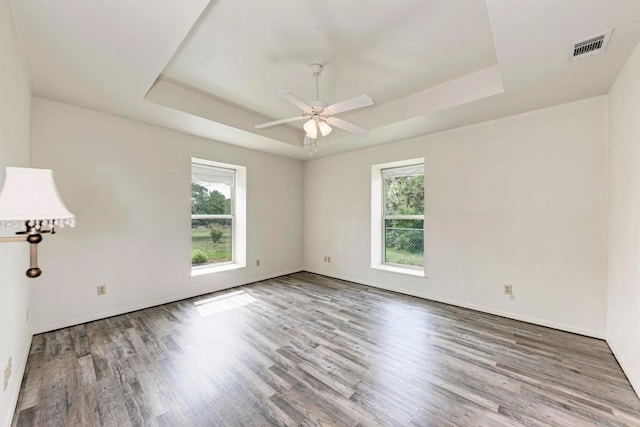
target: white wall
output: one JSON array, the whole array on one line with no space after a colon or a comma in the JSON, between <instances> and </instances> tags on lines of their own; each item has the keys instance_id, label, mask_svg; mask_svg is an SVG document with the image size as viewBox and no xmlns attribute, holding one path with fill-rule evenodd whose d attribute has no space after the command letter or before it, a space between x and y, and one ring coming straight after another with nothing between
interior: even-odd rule
<instances>
[{"instance_id":1,"label":"white wall","mask_svg":"<svg viewBox=\"0 0 640 427\"><path fill-rule=\"evenodd\" d=\"M607 321L607 340L636 391L640 396L640 44L638 46L613 86L609 96L609 214Z\"/></svg>"},{"instance_id":2,"label":"white wall","mask_svg":"<svg viewBox=\"0 0 640 427\"><path fill-rule=\"evenodd\" d=\"M0 424L6 425L10 423L20 386L31 337L26 319L26 311L29 306L29 294L31 282L26 277L24 272L29 266L29 249L27 243L0 243ZM5 166L29 166L30 158L30 108L31 96L25 62L15 28L8 0L0 0L0 188L4 184ZM2 374L9 358L12 357L12 374L7 390L2 390ZM0 228L0 236L11 235L5 230Z\"/></svg>"},{"instance_id":3,"label":"white wall","mask_svg":"<svg viewBox=\"0 0 640 427\"><path fill-rule=\"evenodd\" d=\"M32 110L33 166L54 169L60 192L68 207L77 216L78 226L74 229L63 228L55 237L47 236L41 245L40 257L43 274L34 288L32 296L34 331L42 331L86 321L300 270L302 266L303 218L303 164L297 161L207 140L121 118L34 97ZM190 157L247 166L247 268L190 278ZM98 284L107 284L107 295L98 297L95 290ZM256 259L261 260L261 267L256 267Z\"/></svg>"},{"instance_id":4,"label":"white wall","mask_svg":"<svg viewBox=\"0 0 640 427\"><path fill-rule=\"evenodd\" d=\"M605 337L606 284L607 98L603 96L514 116L407 141L310 161L305 167L305 269L400 292L468 307L597 337ZM371 165L425 156L426 213L425 268L427 279L370 269L370 185ZM514 299L502 295L504 283L513 284ZM322 262L326 254L332 257L332 263Z\"/></svg>"}]
</instances>

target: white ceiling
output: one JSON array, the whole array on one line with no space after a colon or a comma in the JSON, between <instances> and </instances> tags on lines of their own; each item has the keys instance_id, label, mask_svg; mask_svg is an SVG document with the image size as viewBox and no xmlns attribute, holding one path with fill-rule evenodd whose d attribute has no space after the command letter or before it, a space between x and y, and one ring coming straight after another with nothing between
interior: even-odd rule
<instances>
[{"instance_id":1,"label":"white ceiling","mask_svg":"<svg viewBox=\"0 0 640 427\"><path fill-rule=\"evenodd\" d=\"M276 97L276 90L285 89L305 100L313 100L313 80L309 66L316 61L326 67L320 80L321 98L330 104L365 92L382 104L497 64L484 0L464 0L464 8L461 1L423 0L398 0L373 4L370 0L283 1L277 5L287 13L274 13L274 4L259 0L217 1L202 17L163 73L167 77L260 113L276 117L292 113L291 106ZM466 31L458 31L451 27L452 22ZM237 19L244 16L241 24Z\"/></svg>"},{"instance_id":2,"label":"white ceiling","mask_svg":"<svg viewBox=\"0 0 640 427\"><path fill-rule=\"evenodd\" d=\"M313 98L313 84L309 64L319 62L326 66L320 78L320 98L330 104L365 92L374 99L375 106L340 116L371 130L366 136L353 136L338 130L320 141L317 157L400 140L569 101L606 93L640 38L640 0L398 0L391 2L282 0L276 3L256 0L151 0L143 1L111 0L12 0L12 7L30 68L33 94L154 124L211 139L301 159L309 159L302 147L301 124L256 130L253 125L269 120L298 115L298 111L276 95L276 89L284 89L307 101ZM569 60L569 50L576 41L614 28L607 52L575 63Z\"/></svg>"}]
</instances>

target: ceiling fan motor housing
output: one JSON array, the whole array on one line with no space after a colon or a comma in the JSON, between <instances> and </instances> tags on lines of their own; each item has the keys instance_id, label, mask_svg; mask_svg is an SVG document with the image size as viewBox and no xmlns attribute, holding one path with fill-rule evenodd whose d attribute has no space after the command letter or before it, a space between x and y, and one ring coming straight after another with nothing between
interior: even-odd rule
<instances>
[{"instance_id":1,"label":"ceiling fan motor housing","mask_svg":"<svg viewBox=\"0 0 640 427\"><path fill-rule=\"evenodd\" d=\"M314 115L319 114L323 112L327 106L327 104L321 101L316 100L314 101L307 102L312 108L309 112L310 115Z\"/></svg>"}]
</instances>

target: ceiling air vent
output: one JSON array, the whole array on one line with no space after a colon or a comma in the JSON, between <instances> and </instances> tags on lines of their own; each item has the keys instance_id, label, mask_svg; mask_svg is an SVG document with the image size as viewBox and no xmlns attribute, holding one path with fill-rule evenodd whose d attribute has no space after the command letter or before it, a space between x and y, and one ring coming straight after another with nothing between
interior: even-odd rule
<instances>
[{"instance_id":1,"label":"ceiling air vent","mask_svg":"<svg viewBox=\"0 0 640 427\"><path fill-rule=\"evenodd\" d=\"M606 32L578 42L574 45L570 55L572 60L574 61L598 54L605 51L607 47L612 31L610 30Z\"/></svg>"}]
</instances>

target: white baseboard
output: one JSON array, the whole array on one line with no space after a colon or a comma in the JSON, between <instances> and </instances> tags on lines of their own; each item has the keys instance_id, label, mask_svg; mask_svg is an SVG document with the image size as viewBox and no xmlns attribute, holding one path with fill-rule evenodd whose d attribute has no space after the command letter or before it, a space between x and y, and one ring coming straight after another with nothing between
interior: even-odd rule
<instances>
[{"instance_id":1,"label":"white baseboard","mask_svg":"<svg viewBox=\"0 0 640 427\"><path fill-rule=\"evenodd\" d=\"M6 427L10 427L17 408L17 404L22 383L26 369L29 353L32 342L33 335L30 334L27 339L25 348L22 354L22 358L19 362L19 370L12 375L20 375L16 377L20 379L17 384L14 388L9 405L9 410L6 417L4 424Z\"/></svg>"},{"instance_id":2,"label":"white baseboard","mask_svg":"<svg viewBox=\"0 0 640 427\"><path fill-rule=\"evenodd\" d=\"M640 399L640 378L636 376L634 372L630 370L631 364L628 360L624 358L622 354L613 342L607 339L607 343L618 362L625 374L635 392Z\"/></svg>"},{"instance_id":3,"label":"white baseboard","mask_svg":"<svg viewBox=\"0 0 640 427\"><path fill-rule=\"evenodd\" d=\"M37 334L77 325L114 316L174 302L236 287L259 281L266 280L302 271L301 269L293 269L266 275L267 276L253 278L220 288L214 288L200 289L167 297L157 299L142 303L131 305L84 316L81 316L56 322L35 326L33 329L33 334Z\"/></svg>"},{"instance_id":4,"label":"white baseboard","mask_svg":"<svg viewBox=\"0 0 640 427\"><path fill-rule=\"evenodd\" d=\"M604 340L606 336L604 332L579 327L548 320L495 309L467 302L424 294L411 293L404 290L395 289L381 284L362 280L315 269L306 268L305 271L327 276L390 291L434 301L474 310L507 318L547 327L573 333Z\"/></svg>"}]
</instances>

